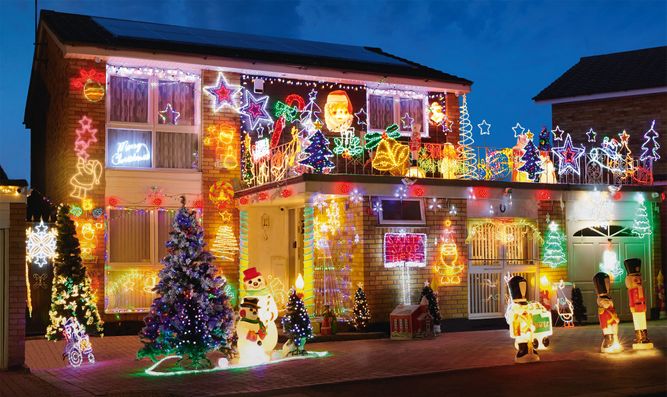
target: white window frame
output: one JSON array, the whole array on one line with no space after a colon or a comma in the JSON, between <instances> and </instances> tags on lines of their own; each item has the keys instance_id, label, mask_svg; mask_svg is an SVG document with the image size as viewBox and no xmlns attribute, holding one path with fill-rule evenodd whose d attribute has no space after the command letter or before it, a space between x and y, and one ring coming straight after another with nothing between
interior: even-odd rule
<instances>
[{"instance_id":1,"label":"white window frame","mask_svg":"<svg viewBox=\"0 0 667 397\"><path fill-rule=\"evenodd\" d=\"M401 131L402 124L401 117L403 116L400 112L400 98L415 99L422 99L422 125L421 138L430 138L429 131L428 96L428 92L422 92L406 90L369 88L367 88L367 101L366 105L368 121L368 132L382 132L386 126L377 129L370 125L370 115L371 111L370 104L370 96L372 95L376 96L393 97L393 119L395 124L399 125L399 131L403 137L411 137L411 132L405 131Z\"/></svg>"},{"instance_id":2,"label":"white window frame","mask_svg":"<svg viewBox=\"0 0 667 397\"><path fill-rule=\"evenodd\" d=\"M378 197L377 200L379 200L381 206L383 201L388 201L415 202L419 202L421 215L421 220L384 220L384 211L381 211L378 220L378 225L389 225L393 226L400 225L404 225L417 226L426 225L425 206L423 200L418 198L412 199L402 199L389 196L391 197Z\"/></svg>"},{"instance_id":3,"label":"white window frame","mask_svg":"<svg viewBox=\"0 0 667 397\"><path fill-rule=\"evenodd\" d=\"M201 168L202 154L203 150L201 128L201 78L193 81L182 81L194 84L194 125L181 125L159 124L158 120L159 86L159 77L154 74L148 73L142 74L132 74L132 78L148 80L148 118L147 123L110 121L111 97L105 94L106 122L105 146L106 150L105 163L106 168L124 170L157 170L183 172L199 172ZM107 160L109 152L108 131L112 129L151 131L151 167L119 167L109 164ZM197 134L198 148L198 161L197 168L156 168L156 139L158 130L162 132L187 133ZM106 88L109 89L111 76L128 77L120 73L115 73L107 68L106 79Z\"/></svg>"}]
</instances>

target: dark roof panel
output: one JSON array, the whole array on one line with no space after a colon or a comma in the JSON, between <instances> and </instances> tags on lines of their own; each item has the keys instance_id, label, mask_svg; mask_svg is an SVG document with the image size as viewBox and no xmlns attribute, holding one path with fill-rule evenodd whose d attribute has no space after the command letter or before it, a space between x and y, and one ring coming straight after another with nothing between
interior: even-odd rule
<instances>
[{"instance_id":1,"label":"dark roof panel","mask_svg":"<svg viewBox=\"0 0 667 397\"><path fill-rule=\"evenodd\" d=\"M62 42L74 45L89 45L116 49L120 48L238 58L243 59L368 72L376 74L401 76L468 85L473 84L469 80L449 74L394 56L376 48L291 39L151 23L65 13L43 10L40 17Z\"/></svg>"},{"instance_id":2,"label":"dark roof panel","mask_svg":"<svg viewBox=\"0 0 667 397\"><path fill-rule=\"evenodd\" d=\"M593 56L583 57L572 67L532 99L538 101L589 95L645 89L663 87L667 87L667 46Z\"/></svg>"}]
</instances>

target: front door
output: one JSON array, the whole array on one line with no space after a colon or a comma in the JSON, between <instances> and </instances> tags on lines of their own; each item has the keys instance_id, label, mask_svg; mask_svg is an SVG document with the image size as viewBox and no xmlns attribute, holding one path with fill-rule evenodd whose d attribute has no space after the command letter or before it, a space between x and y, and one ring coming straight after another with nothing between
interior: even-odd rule
<instances>
[{"instance_id":1,"label":"front door","mask_svg":"<svg viewBox=\"0 0 667 397\"><path fill-rule=\"evenodd\" d=\"M631 320L631 315L629 309L627 291L624 283L625 275L624 260L630 258L639 258L642 262L642 271L645 292L650 303L651 292L650 260L648 238L640 238L631 234L628 228L617 225L611 225L607 228L585 228L576 231L570 240L569 255L569 278L582 292L584 304L587 310L588 322L597 322L597 310L596 295L592 280L594 275L601 270L600 265L603 261L603 253L610 247L615 253L618 260L618 267L623 271L613 278L611 293L615 308L622 320ZM611 238L611 243L607 240Z\"/></svg>"}]
</instances>

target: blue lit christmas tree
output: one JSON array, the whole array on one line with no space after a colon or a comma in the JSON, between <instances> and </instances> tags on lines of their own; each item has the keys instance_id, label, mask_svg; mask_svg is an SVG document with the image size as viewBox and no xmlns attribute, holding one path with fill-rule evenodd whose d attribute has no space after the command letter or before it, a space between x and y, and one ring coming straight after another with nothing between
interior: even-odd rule
<instances>
[{"instance_id":1,"label":"blue lit christmas tree","mask_svg":"<svg viewBox=\"0 0 667 397\"><path fill-rule=\"evenodd\" d=\"M524 148L525 152L522 156L521 160L524 164L518 170L528 173L528 178L536 182L539 180L539 174L543 171L538 151L536 147L532 141L532 134L530 134L528 142Z\"/></svg>"},{"instance_id":2,"label":"blue lit christmas tree","mask_svg":"<svg viewBox=\"0 0 667 397\"><path fill-rule=\"evenodd\" d=\"M282 320L283 329L285 334L294 346L294 350L289 354L305 354L304 346L308 338L312 338L312 328L308 314L302 300L293 288L290 293L286 308L285 314Z\"/></svg>"},{"instance_id":3,"label":"blue lit christmas tree","mask_svg":"<svg viewBox=\"0 0 667 397\"><path fill-rule=\"evenodd\" d=\"M314 173L322 174L325 169L333 168L336 165L329 159L333 157L333 153L329 148L329 142L321 131L321 130L317 130L309 137L310 145L305 149L305 153L309 156L300 161L300 164L313 168Z\"/></svg>"},{"instance_id":4,"label":"blue lit christmas tree","mask_svg":"<svg viewBox=\"0 0 667 397\"><path fill-rule=\"evenodd\" d=\"M550 131L547 130L546 127L543 127L539 134L538 138L539 140L538 147L539 151L548 152L550 152L552 148L551 139L551 135Z\"/></svg>"},{"instance_id":5,"label":"blue lit christmas tree","mask_svg":"<svg viewBox=\"0 0 667 397\"><path fill-rule=\"evenodd\" d=\"M205 355L210 351L225 346L232 331L233 321L233 310L224 291L226 282L223 278L216 276L217 270L213 263L214 257L209 252L204 250L204 233L194 211L189 211L184 207L185 199L181 198L183 205L178 211L174 219L170 240L166 243L168 254L162 261L164 267L159 274L160 280L154 289L159 296L153 301L148 316L144 319L145 325L140 334L144 346L138 353L139 358L148 357L154 360L160 356L175 354L180 356L179 365L194 368L203 368L212 365Z\"/></svg>"}]
</instances>

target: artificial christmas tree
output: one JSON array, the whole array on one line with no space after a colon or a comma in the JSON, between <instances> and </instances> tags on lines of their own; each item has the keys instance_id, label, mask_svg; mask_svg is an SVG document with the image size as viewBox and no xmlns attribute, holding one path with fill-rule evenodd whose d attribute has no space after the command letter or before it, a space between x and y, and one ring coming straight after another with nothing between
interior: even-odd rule
<instances>
[{"instance_id":1,"label":"artificial christmas tree","mask_svg":"<svg viewBox=\"0 0 667 397\"><path fill-rule=\"evenodd\" d=\"M538 146L538 150L542 152L550 152L552 148L551 139L551 133L545 128L547 127L543 127L539 134L538 139L539 139Z\"/></svg>"},{"instance_id":2,"label":"artificial christmas tree","mask_svg":"<svg viewBox=\"0 0 667 397\"><path fill-rule=\"evenodd\" d=\"M472 125L469 118L466 95L464 93L462 101L462 104L460 108L460 137L457 150L460 161L460 177L463 179L473 180L478 179L476 154L472 146L474 144L474 140L472 137Z\"/></svg>"},{"instance_id":3,"label":"artificial christmas tree","mask_svg":"<svg viewBox=\"0 0 667 397\"><path fill-rule=\"evenodd\" d=\"M441 316L440 314L437 296L431 287L428 281L426 281L423 288L421 293L420 300L422 305L424 298L428 304L428 309L431 316L433 320L434 329L434 333L436 334L440 333L440 326Z\"/></svg>"},{"instance_id":4,"label":"artificial christmas tree","mask_svg":"<svg viewBox=\"0 0 667 397\"><path fill-rule=\"evenodd\" d=\"M521 158L523 165L517 170L522 171L527 173L530 180L535 181L539 180L539 175L543 170L541 165L541 161L538 150L532 141L532 133L528 137L528 142L524 148L525 151Z\"/></svg>"},{"instance_id":5,"label":"artificial christmas tree","mask_svg":"<svg viewBox=\"0 0 667 397\"><path fill-rule=\"evenodd\" d=\"M575 324L579 325L587 320L587 316L586 312L587 310L583 302L583 296L581 290L575 286L572 290L572 301L574 316Z\"/></svg>"},{"instance_id":6,"label":"artificial christmas tree","mask_svg":"<svg viewBox=\"0 0 667 397\"><path fill-rule=\"evenodd\" d=\"M188 366L194 368L202 368L211 364L205 355L210 351L221 347L227 343L232 328L234 312L229 303L229 298L224 291L226 282L223 278L216 276L217 270L213 263L213 257L209 252L204 250L204 233L194 211L189 211L184 207L185 199L181 198L182 206L178 211L174 219L170 240L166 243L168 254L162 261L164 267L159 274L160 280L154 289L158 296L153 302L148 316L144 319L145 325L140 334L144 346L138 353L139 358L148 357L154 360L159 356L175 354L180 356L179 365L186 360L190 362Z\"/></svg>"},{"instance_id":7,"label":"artificial christmas tree","mask_svg":"<svg viewBox=\"0 0 667 397\"><path fill-rule=\"evenodd\" d=\"M51 307L49 313L50 323L47 327L46 336L48 340L55 340L63 337L66 321L73 316L85 329L87 333L96 332L103 333L103 324L97 309L95 295L91 288L91 282L87 274L86 268L82 263L79 241L76 235L76 226L69 216L70 208L64 204L58 208L56 224L57 231L56 256L53 262L54 275L52 289Z\"/></svg>"},{"instance_id":8,"label":"artificial christmas tree","mask_svg":"<svg viewBox=\"0 0 667 397\"><path fill-rule=\"evenodd\" d=\"M638 193L637 196L638 206L636 210L632 227L632 233L636 235L641 238L652 234L652 232L643 195Z\"/></svg>"},{"instance_id":9,"label":"artificial christmas tree","mask_svg":"<svg viewBox=\"0 0 667 397\"><path fill-rule=\"evenodd\" d=\"M291 346L285 353L285 355L302 355L306 353L304 347L307 339L312 338L312 328L309 317L303 302L294 289L291 289L284 317L282 319L283 330L288 339L285 346ZM283 351L286 350L284 346Z\"/></svg>"},{"instance_id":10,"label":"artificial christmas tree","mask_svg":"<svg viewBox=\"0 0 667 397\"><path fill-rule=\"evenodd\" d=\"M549 225L549 230L545 239L543 250L543 258L542 260L543 264L547 264L553 268L563 264L566 264L567 260L563 246L565 239L563 235L559 230L558 226L553 220Z\"/></svg>"},{"instance_id":11,"label":"artificial christmas tree","mask_svg":"<svg viewBox=\"0 0 667 397\"><path fill-rule=\"evenodd\" d=\"M357 290L355 294L353 314L354 314L353 321L354 326L357 331L360 331L366 329L371 318L370 311L368 307L367 299L364 291L363 291L361 283L360 283Z\"/></svg>"},{"instance_id":12,"label":"artificial christmas tree","mask_svg":"<svg viewBox=\"0 0 667 397\"><path fill-rule=\"evenodd\" d=\"M307 166L313 169L313 172L320 174L326 170L334 167L336 165L329 159L333 156L333 152L329 148L329 142L321 131L322 130L317 130L309 137L310 145L305 149L305 153L309 156L300 161L300 164Z\"/></svg>"}]
</instances>

